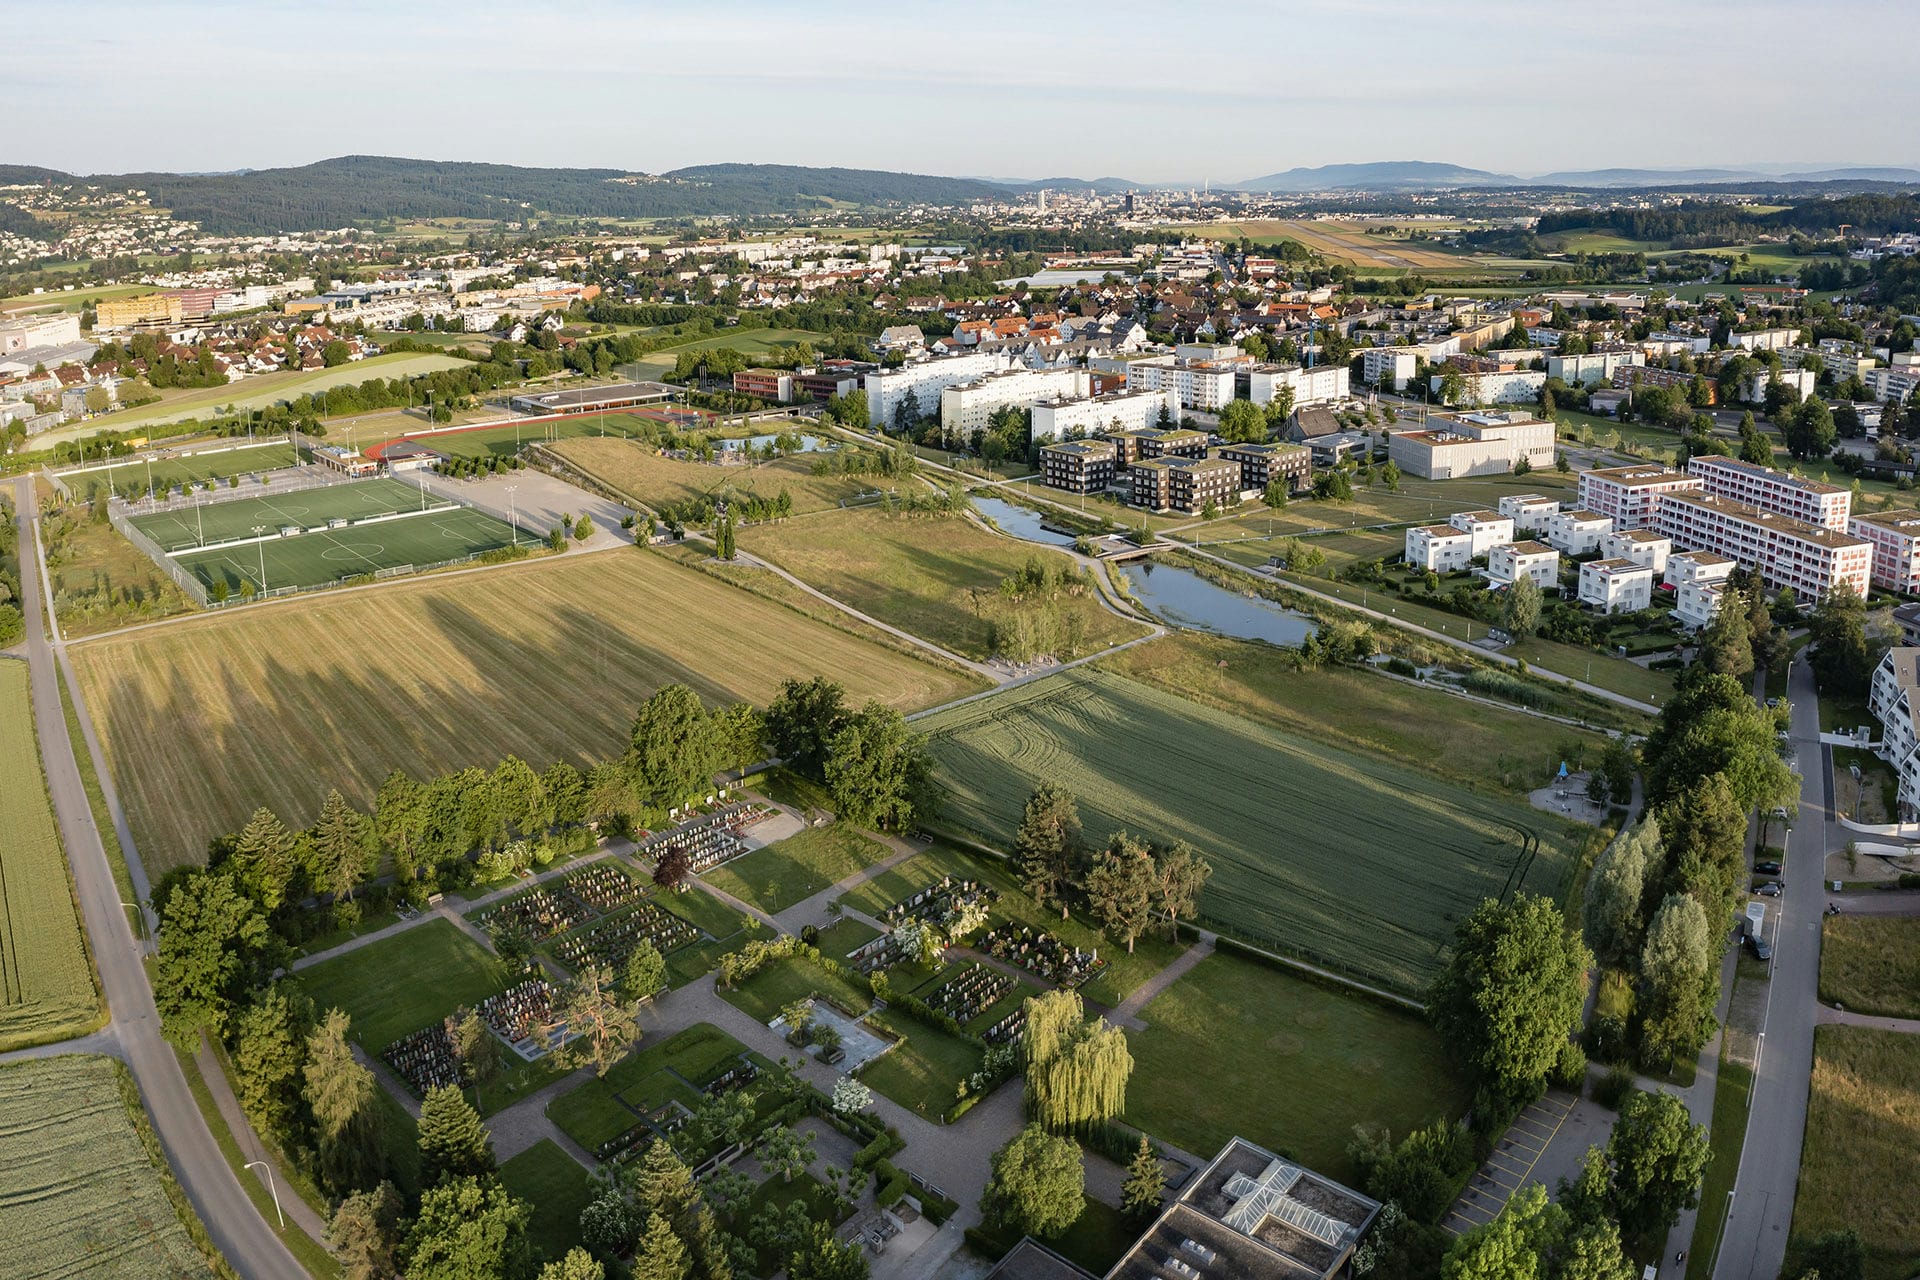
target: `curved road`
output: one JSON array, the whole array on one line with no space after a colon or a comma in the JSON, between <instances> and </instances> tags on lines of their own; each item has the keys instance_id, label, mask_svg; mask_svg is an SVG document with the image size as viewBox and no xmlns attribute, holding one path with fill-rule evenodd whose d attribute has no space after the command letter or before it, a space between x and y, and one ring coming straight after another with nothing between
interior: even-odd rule
<instances>
[{"instance_id":1,"label":"curved road","mask_svg":"<svg viewBox=\"0 0 1920 1280\"><path fill-rule=\"evenodd\" d=\"M245 1280L304 1280L307 1274L253 1206L213 1139L170 1046L163 1039L141 948L133 936L99 831L95 826L67 730L58 684L60 676L48 621L48 603L40 562L32 478L20 478L15 489L21 575L33 704L50 796L63 836L96 965L112 1017L107 1031L71 1048L106 1049L105 1037L130 1068L173 1170L221 1253Z\"/></svg>"}]
</instances>

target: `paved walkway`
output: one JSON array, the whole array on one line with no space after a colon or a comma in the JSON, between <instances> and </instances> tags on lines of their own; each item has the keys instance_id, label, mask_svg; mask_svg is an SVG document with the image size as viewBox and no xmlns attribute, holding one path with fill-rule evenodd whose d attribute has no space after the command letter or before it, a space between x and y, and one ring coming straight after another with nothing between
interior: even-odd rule
<instances>
[{"instance_id":1,"label":"paved walkway","mask_svg":"<svg viewBox=\"0 0 1920 1280\"><path fill-rule=\"evenodd\" d=\"M1920 1019L1910 1019L1883 1017L1828 1007L1823 1005L1818 1010L1816 1021L1818 1025L1843 1025L1863 1027L1906 1034L1920 1035Z\"/></svg>"},{"instance_id":2,"label":"paved walkway","mask_svg":"<svg viewBox=\"0 0 1920 1280\"><path fill-rule=\"evenodd\" d=\"M195 1058L196 1068L209 1087L221 1117L249 1166L244 1171L245 1175L264 1178L260 1166L264 1164L273 1170L276 1181L273 1186L280 1212L316 1241L324 1240L326 1225L319 1213L288 1185L284 1165L268 1151L251 1126L231 1089L226 1086L226 1078L217 1058L203 1037Z\"/></svg>"},{"instance_id":3,"label":"paved walkway","mask_svg":"<svg viewBox=\"0 0 1920 1280\"><path fill-rule=\"evenodd\" d=\"M1218 935L1201 930L1199 939L1178 957L1146 981L1111 1011L1113 1020L1135 1027L1140 1026L1138 1015L1154 999L1183 977L1214 951Z\"/></svg>"}]
</instances>

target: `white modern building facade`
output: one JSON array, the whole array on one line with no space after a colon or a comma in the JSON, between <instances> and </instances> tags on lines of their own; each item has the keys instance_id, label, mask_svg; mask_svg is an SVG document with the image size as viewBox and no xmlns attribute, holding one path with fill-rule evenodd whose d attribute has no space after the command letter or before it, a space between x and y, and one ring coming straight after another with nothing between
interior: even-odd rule
<instances>
[{"instance_id":1,"label":"white modern building facade","mask_svg":"<svg viewBox=\"0 0 1920 1280\"><path fill-rule=\"evenodd\" d=\"M1463 571L1469 567L1472 557L1472 535L1449 525L1433 525L1407 529L1405 536L1404 557L1409 565L1438 573Z\"/></svg>"},{"instance_id":2,"label":"white modern building facade","mask_svg":"<svg viewBox=\"0 0 1920 1280\"><path fill-rule=\"evenodd\" d=\"M1090 375L1083 367L1051 370L1010 369L967 382L947 386L940 392L939 411L942 428L948 431L970 432L985 429L995 411L1010 407L1028 408L1041 400L1054 397L1083 398L1091 393Z\"/></svg>"},{"instance_id":3,"label":"white modern building facade","mask_svg":"<svg viewBox=\"0 0 1920 1280\"><path fill-rule=\"evenodd\" d=\"M1700 478L1707 494L1729 499L1826 529L1846 531L1852 498L1848 489L1724 456L1698 455L1688 461L1688 474Z\"/></svg>"},{"instance_id":4,"label":"white modern building facade","mask_svg":"<svg viewBox=\"0 0 1920 1280\"><path fill-rule=\"evenodd\" d=\"M1179 405L1169 391L1153 391L1131 388L1105 395L1051 398L1042 399L1032 405L1032 435L1035 440L1061 440L1077 434L1093 435L1116 430L1136 430L1159 426L1163 409L1170 421L1178 419Z\"/></svg>"},{"instance_id":5,"label":"white modern building facade","mask_svg":"<svg viewBox=\"0 0 1920 1280\"><path fill-rule=\"evenodd\" d=\"M936 416L940 411L942 394L947 387L974 381L1011 368L1013 357L1004 351L969 353L908 363L896 369L883 369L867 373L865 382L870 425L884 429L891 427L899 406L906 402L915 418Z\"/></svg>"},{"instance_id":6,"label":"white modern building facade","mask_svg":"<svg viewBox=\"0 0 1920 1280\"><path fill-rule=\"evenodd\" d=\"M1449 518L1450 526L1468 534L1470 538L1470 556L1475 557L1486 555L1493 547L1514 541L1515 523L1512 518L1496 512L1482 510L1456 513Z\"/></svg>"},{"instance_id":7,"label":"white modern building facade","mask_svg":"<svg viewBox=\"0 0 1920 1280\"><path fill-rule=\"evenodd\" d=\"M1559 553L1541 542L1524 540L1494 547L1488 552L1488 569L1491 580L1497 584L1510 584L1522 577L1530 577L1542 590L1557 584L1559 568Z\"/></svg>"},{"instance_id":8,"label":"white modern building facade","mask_svg":"<svg viewBox=\"0 0 1920 1280\"><path fill-rule=\"evenodd\" d=\"M1608 614L1646 609L1651 605L1654 574L1652 570L1625 559L1599 559L1581 565L1579 584L1579 600Z\"/></svg>"},{"instance_id":9,"label":"white modern building facade","mask_svg":"<svg viewBox=\"0 0 1920 1280\"><path fill-rule=\"evenodd\" d=\"M1703 491L1705 480L1655 466L1625 466L1584 471L1579 475L1577 497L1579 507L1610 518L1615 528L1623 530L1649 527L1654 509L1663 493Z\"/></svg>"}]
</instances>

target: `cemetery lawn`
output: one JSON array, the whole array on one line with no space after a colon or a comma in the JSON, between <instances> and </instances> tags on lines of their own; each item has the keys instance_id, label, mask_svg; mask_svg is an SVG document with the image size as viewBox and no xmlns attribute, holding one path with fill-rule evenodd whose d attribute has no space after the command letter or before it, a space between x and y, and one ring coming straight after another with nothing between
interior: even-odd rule
<instances>
[{"instance_id":1,"label":"cemetery lawn","mask_svg":"<svg viewBox=\"0 0 1920 1280\"><path fill-rule=\"evenodd\" d=\"M1396 1138L1436 1118L1454 1119L1463 1114L1472 1096L1467 1081L1449 1067L1438 1037L1418 1015L1316 983L1260 961L1221 950L1205 960L1140 1012L1148 1030L1128 1034L1134 1064L1125 1119L1158 1138L1199 1155L1216 1151L1237 1134L1350 1185L1357 1178L1346 1148L1356 1123L1371 1122L1386 1126Z\"/></svg>"},{"instance_id":2,"label":"cemetery lawn","mask_svg":"<svg viewBox=\"0 0 1920 1280\"><path fill-rule=\"evenodd\" d=\"M396 760L420 777L471 766L491 768L510 753L544 768L559 758L584 766L625 749L637 706L666 683L687 683L711 705L746 700L766 706L785 677L819 674L841 681L854 705L873 697L906 710L942 703L979 685L961 672L906 656L848 618L833 627L659 555L583 554L229 611L75 645L73 659L142 852L153 872L202 863L209 838L237 829L263 804L294 825L310 824L329 785L364 809Z\"/></svg>"},{"instance_id":3,"label":"cemetery lawn","mask_svg":"<svg viewBox=\"0 0 1920 1280\"><path fill-rule=\"evenodd\" d=\"M447 920L438 918L303 971L297 977L321 1013L337 1007L351 1016L351 1037L376 1058L395 1039L440 1020L462 1005L470 1007L511 985L506 965Z\"/></svg>"},{"instance_id":4,"label":"cemetery lawn","mask_svg":"<svg viewBox=\"0 0 1920 1280\"><path fill-rule=\"evenodd\" d=\"M891 850L846 824L838 823L805 829L792 837L728 861L701 877L716 887L773 915L888 857Z\"/></svg>"},{"instance_id":5,"label":"cemetery lawn","mask_svg":"<svg viewBox=\"0 0 1920 1280\"><path fill-rule=\"evenodd\" d=\"M1810 1099L1789 1250L1824 1232L1852 1227L1865 1245L1868 1280L1900 1280L1913 1274L1920 1257L1920 1219L1912 1209L1913 1152L1920 1143L1920 1036L1842 1025L1816 1027Z\"/></svg>"},{"instance_id":6,"label":"cemetery lawn","mask_svg":"<svg viewBox=\"0 0 1920 1280\"><path fill-rule=\"evenodd\" d=\"M594 1194L594 1184L587 1171L550 1139L544 1139L500 1166L500 1176L507 1191L532 1205L529 1233L536 1248L550 1261L556 1261L580 1241L579 1216Z\"/></svg>"},{"instance_id":7,"label":"cemetery lawn","mask_svg":"<svg viewBox=\"0 0 1920 1280\"><path fill-rule=\"evenodd\" d=\"M851 607L970 658L985 659L995 651L995 619L1011 610L999 592L1000 584L1034 559L1052 568L1071 565L1064 553L987 530L961 514L890 516L875 508L758 526L740 531L739 546L776 564ZM1108 612L1090 582L1076 595L1061 594L1055 604L1074 638L1056 657L1077 657L1147 633L1143 625Z\"/></svg>"},{"instance_id":8,"label":"cemetery lawn","mask_svg":"<svg viewBox=\"0 0 1920 1280\"><path fill-rule=\"evenodd\" d=\"M1221 931L1412 996L1422 991L1441 967L1457 924L1485 898L1501 898L1523 889L1558 898L1567 880L1574 827L1515 799L1469 791L1387 759L1350 752L1096 668L1080 667L936 713L915 723L927 735L944 795L942 818L997 848L1010 847L1024 801L1041 781L1051 779L1075 793L1090 844L1121 828L1155 841L1187 840L1211 863L1215 873L1201 902L1202 919Z\"/></svg>"},{"instance_id":9,"label":"cemetery lawn","mask_svg":"<svg viewBox=\"0 0 1920 1280\"><path fill-rule=\"evenodd\" d=\"M719 991L722 997L764 1024L771 1023L787 1004L812 996L824 997L856 1016L870 1007L872 1000L870 992L799 955L775 960L733 989Z\"/></svg>"},{"instance_id":10,"label":"cemetery lawn","mask_svg":"<svg viewBox=\"0 0 1920 1280\"><path fill-rule=\"evenodd\" d=\"M1851 1012L1895 1018L1920 1018L1920 919L1886 916L1842 915L1824 918L1818 997L1825 1004L1839 1004Z\"/></svg>"},{"instance_id":11,"label":"cemetery lawn","mask_svg":"<svg viewBox=\"0 0 1920 1280\"><path fill-rule=\"evenodd\" d=\"M639 1118L621 1102L614 1090L603 1079L593 1078L551 1100L545 1108L547 1116L569 1137L589 1152L595 1152L603 1144L621 1135L639 1123Z\"/></svg>"},{"instance_id":12,"label":"cemetery lawn","mask_svg":"<svg viewBox=\"0 0 1920 1280\"><path fill-rule=\"evenodd\" d=\"M989 928L1008 922L1055 934L1069 944L1098 953L1108 966L1080 989L1086 1001L1111 1008L1179 955L1185 948L1155 933L1136 940L1134 953L1111 944L1097 929L1077 919L1062 920L1058 911L1040 907L1025 893L1005 862L945 843L937 843L925 851L861 883L843 896L844 903L878 919L888 907L939 881L945 875L977 880L994 888L1000 895L992 907Z\"/></svg>"},{"instance_id":13,"label":"cemetery lawn","mask_svg":"<svg viewBox=\"0 0 1920 1280\"><path fill-rule=\"evenodd\" d=\"M640 1087L655 1073L669 1070L696 1087L702 1086L725 1070L747 1050L743 1044L714 1024L698 1023L658 1043L646 1044L611 1068L604 1081L616 1092L625 1093Z\"/></svg>"},{"instance_id":14,"label":"cemetery lawn","mask_svg":"<svg viewBox=\"0 0 1920 1280\"><path fill-rule=\"evenodd\" d=\"M850 953L861 946L879 936L879 931L863 921L851 918L844 918L821 931L816 945L823 955L844 962Z\"/></svg>"},{"instance_id":15,"label":"cemetery lawn","mask_svg":"<svg viewBox=\"0 0 1920 1280\"><path fill-rule=\"evenodd\" d=\"M981 1067L982 1050L958 1036L888 1010L869 1018L870 1024L903 1038L901 1043L868 1065L859 1078L874 1090L935 1124L956 1102L959 1083Z\"/></svg>"}]
</instances>

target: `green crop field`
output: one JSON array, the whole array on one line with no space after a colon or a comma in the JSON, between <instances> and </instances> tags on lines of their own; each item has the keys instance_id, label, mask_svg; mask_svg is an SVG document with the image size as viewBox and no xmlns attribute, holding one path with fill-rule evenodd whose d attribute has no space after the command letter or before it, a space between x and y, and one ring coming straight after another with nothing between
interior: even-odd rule
<instances>
[{"instance_id":1,"label":"green crop field","mask_svg":"<svg viewBox=\"0 0 1920 1280\"><path fill-rule=\"evenodd\" d=\"M105 1056L69 1055L0 1066L0 1273L21 1279L88 1276L92 1280L184 1280L212 1275L175 1209L186 1199L171 1187L172 1178L146 1125L137 1094L118 1063Z\"/></svg>"},{"instance_id":2,"label":"green crop field","mask_svg":"<svg viewBox=\"0 0 1920 1280\"><path fill-rule=\"evenodd\" d=\"M621 368L622 372L640 378L654 378L674 368L679 354L683 351L695 352L731 349L751 359L777 349L788 348L803 342L814 343L829 335L803 330L770 328L731 331L693 340L659 350Z\"/></svg>"},{"instance_id":3,"label":"green crop field","mask_svg":"<svg viewBox=\"0 0 1920 1280\"><path fill-rule=\"evenodd\" d=\"M177 486L291 467L299 461L294 447L284 440L275 439L252 445L217 444L191 453L160 455L147 462L139 458L122 459L109 466L56 473L80 501L87 501L114 488L123 491L132 483L164 494Z\"/></svg>"},{"instance_id":4,"label":"green crop field","mask_svg":"<svg viewBox=\"0 0 1920 1280\"><path fill-rule=\"evenodd\" d=\"M172 555L173 560L211 589L222 583L230 591L312 587L396 567L434 565L506 547L516 540L513 528L503 521L472 509L455 507L417 487L392 479L381 478L214 503L133 517L131 523ZM336 520L348 521L344 527L328 527Z\"/></svg>"},{"instance_id":5,"label":"green crop field","mask_svg":"<svg viewBox=\"0 0 1920 1280\"><path fill-rule=\"evenodd\" d=\"M291 823L310 823L328 786L366 806L386 773L397 766L422 777L518 755L541 768L562 757L582 765L623 751L639 704L665 683L687 682L711 704L746 699L765 706L786 677L823 674L844 684L855 705L871 697L908 710L934 705L981 687L955 669L934 666L886 645L852 623L834 627L657 555L630 551L565 556L458 577L431 578L182 620L162 627L75 645L70 650L143 855L155 871L203 859L208 838L236 829L256 806L269 805Z\"/></svg>"},{"instance_id":6,"label":"green crop field","mask_svg":"<svg viewBox=\"0 0 1920 1280\"><path fill-rule=\"evenodd\" d=\"M26 663L0 659L0 1050L65 1039L91 1030L101 1022L101 1012L70 883L65 855L49 802L36 739Z\"/></svg>"},{"instance_id":7,"label":"green crop field","mask_svg":"<svg viewBox=\"0 0 1920 1280\"><path fill-rule=\"evenodd\" d=\"M1156 841L1190 840L1216 868L1202 908L1207 920L1232 933L1404 992L1419 992L1438 970L1456 924L1484 898L1525 888L1557 896L1567 869L1565 826L1524 806L1474 794L1398 764L1341 751L1105 672L1077 669L922 719L947 795L943 816L1007 848L1026 798L1041 780L1057 781L1076 793L1090 838L1100 840L1117 827Z\"/></svg>"},{"instance_id":8,"label":"green crop field","mask_svg":"<svg viewBox=\"0 0 1920 1280\"><path fill-rule=\"evenodd\" d=\"M409 439L455 457L512 456L527 444L589 438L652 440L708 422L712 416L701 410L675 406L631 411L572 415L545 420L393 436L373 444L363 435L360 442L369 456L380 457L384 449L400 439Z\"/></svg>"},{"instance_id":9,"label":"green crop field","mask_svg":"<svg viewBox=\"0 0 1920 1280\"><path fill-rule=\"evenodd\" d=\"M784 489L790 496L795 515L836 508L872 493L879 480L875 477L838 475L814 476L811 459L803 455L750 465L720 465L659 455L651 446L627 440L580 437L563 442L555 452L635 505L648 508L734 493L773 499Z\"/></svg>"}]
</instances>

